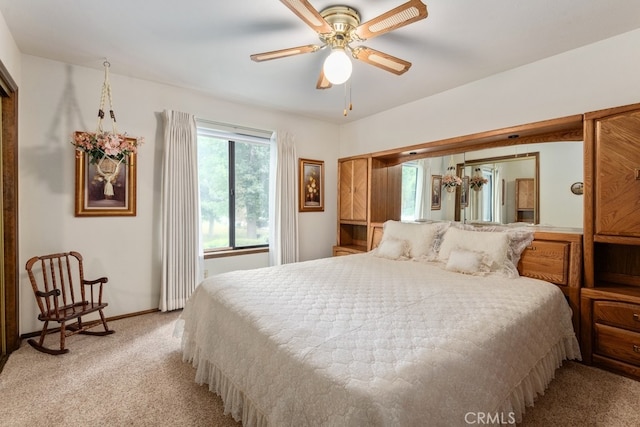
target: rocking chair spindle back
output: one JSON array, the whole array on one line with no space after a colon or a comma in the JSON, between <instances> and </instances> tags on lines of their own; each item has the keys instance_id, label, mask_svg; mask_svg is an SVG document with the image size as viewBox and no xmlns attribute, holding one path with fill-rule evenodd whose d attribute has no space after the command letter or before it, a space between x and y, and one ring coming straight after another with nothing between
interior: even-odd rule
<instances>
[{"instance_id":1,"label":"rocking chair spindle back","mask_svg":"<svg viewBox=\"0 0 640 427\"><path fill-rule=\"evenodd\" d=\"M85 280L82 255L76 251L67 252L33 257L27 261L26 268L40 312L38 319L44 322L39 340L29 339L29 344L39 351L51 354L62 354L69 351L65 346L65 338L78 333L92 335L106 335L116 332L109 329L103 311L108 304L103 301L103 285L109 281L105 276L94 280ZM50 348L43 345L47 334L57 332L48 328L51 321L59 323L60 341L59 349ZM82 317L95 312L99 313L100 321L83 322ZM102 325L105 331L88 331L88 329Z\"/></svg>"}]
</instances>

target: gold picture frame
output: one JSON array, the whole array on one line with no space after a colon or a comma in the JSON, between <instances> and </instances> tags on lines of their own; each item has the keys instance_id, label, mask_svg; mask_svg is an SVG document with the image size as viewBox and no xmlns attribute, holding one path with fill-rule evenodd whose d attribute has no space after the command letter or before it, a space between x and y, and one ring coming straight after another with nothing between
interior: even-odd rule
<instances>
[{"instance_id":1,"label":"gold picture frame","mask_svg":"<svg viewBox=\"0 0 640 427\"><path fill-rule=\"evenodd\" d=\"M75 217L125 216L136 216L136 189L137 185L136 168L136 154L130 154L119 163L103 163L103 167L89 162L89 156L84 151L75 150ZM111 191L106 190L107 181L109 182ZM111 161L106 158L106 162Z\"/></svg>"},{"instance_id":2,"label":"gold picture frame","mask_svg":"<svg viewBox=\"0 0 640 427\"><path fill-rule=\"evenodd\" d=\"M300 158L299 161L299 212L317 212L324 211L324 161L313 160Z\"/></svg>"}]
</instances>

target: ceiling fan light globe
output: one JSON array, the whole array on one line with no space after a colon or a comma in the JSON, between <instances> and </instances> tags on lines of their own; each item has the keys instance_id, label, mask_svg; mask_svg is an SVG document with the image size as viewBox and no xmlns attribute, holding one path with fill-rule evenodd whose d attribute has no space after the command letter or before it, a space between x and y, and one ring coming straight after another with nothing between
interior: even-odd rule
<instances>
[{"instance_id":1,"label":"ceiling fan light globe","mask_svg":"<svg viewBox=\"0 0 640 427\"><path fill-rule=\"evenodd\" d=\"M343 84L350 78L352 71L352 63L344 49L334 49L331 53L325 60L323 67L324 74L328 81L335 85Z\"/></svg>"}]
</instances>

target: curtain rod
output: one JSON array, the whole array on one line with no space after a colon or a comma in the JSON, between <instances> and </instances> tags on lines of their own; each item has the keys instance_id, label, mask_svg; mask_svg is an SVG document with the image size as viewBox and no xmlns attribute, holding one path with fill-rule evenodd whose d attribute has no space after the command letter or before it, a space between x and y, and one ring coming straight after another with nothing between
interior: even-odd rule
<instances>
[{"instance_id":1,"label":"curtain rod","mask_svg":"<svg viewBox=\"0 0 640 427\"><path fill-rule=\"evenodd\" d=\"M269 135L269 136L273 134L273 131L248 127L220 122L198 118L197 121L208 124L218 126L235 129L236 130L241 130L259 133L262 134Z\"/></svg>"}]
</instances>

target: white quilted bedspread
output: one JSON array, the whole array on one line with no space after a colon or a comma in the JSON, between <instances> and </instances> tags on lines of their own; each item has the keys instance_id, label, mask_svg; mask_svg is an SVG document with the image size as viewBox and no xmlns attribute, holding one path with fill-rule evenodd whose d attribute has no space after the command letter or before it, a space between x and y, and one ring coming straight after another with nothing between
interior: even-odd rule
<instances>
[{"instance_id":1,"label":"white quilted bedspread","mask_svg":"<svg viewBox=\"0 0 640 427\"><path fill-rule=\"evenodd\" d=\"M329 258L268 268L227 273L207 279L195 290L181 316L184 322L182 340L184 358L197 366L196 382L206 383L223 398L226 410L245 425L408 426L453 426L476 420L467 413L503 414L501 419L520 418L525 406L531 404L536 393L542 393L563 359L580 359L579 348L572 329L570 308L557 286L529 278L478 277L449 272L428 263L388 260L363 254Z\"/></svg>"}]
</instances>

